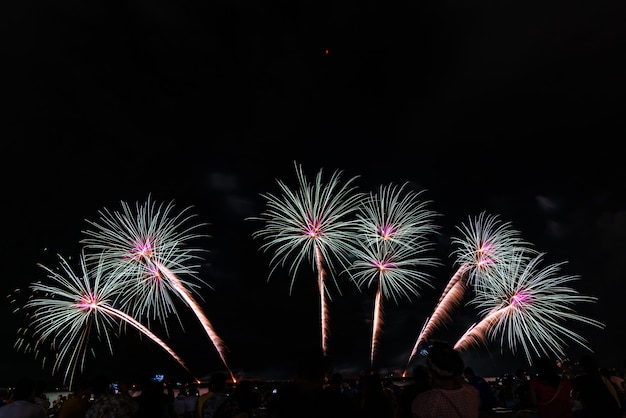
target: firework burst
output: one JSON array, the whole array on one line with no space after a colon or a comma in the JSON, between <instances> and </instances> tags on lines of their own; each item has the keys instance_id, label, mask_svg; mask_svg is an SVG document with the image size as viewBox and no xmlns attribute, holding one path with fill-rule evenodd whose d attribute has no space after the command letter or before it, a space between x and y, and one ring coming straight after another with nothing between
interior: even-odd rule
<instances>
[{"instance_id":1,"label":"firework burst","mask_svg":"<svg viewBox=\"0 0 626 418\"><path fill-rule=\"evenodd\" d=\"M122 202L122 212L112 212L107 209L99 211L100 222L86 221L96 229L83 231L86 236L81 242L85 245L87 261L100 263L104 271L112 277L120 277L118 281L124 288L119 302L123 309L128 309L134 317L145 317L149 321L153 318L158 318L167 330L167 316L177 313L173 297L180 298L193 311L215 348L234 382L235 378L227 363L225 355L226 347L193 295L199 296L198 290L202 285L209 286L197 277L198 265L190 264L201 260L200 254L203 250L187 245L190 241L207 236L196 231L205 224L189 224L194 215L189 214L189 207L175 215L173 203L157 205L148 198L144 205L137 204L134 212L126 202ZM180 279L181 274L195 280Z\"/></svg>"},{"instance_id":2,"label":"firework burst","mask_svg":"<svg viewBox=\"0 0 626 418\"><path fill-rule=\"evenodd\" d=\"M569 340L591 351L586 341L581 335L567 327L567 323L576 322L603 329L605 324L575 312L574 306L579 303L597 303L596 297L581 294L569 285L573 282L579 280L579 276L559 274L564 262L551 264L545 267L539 267L545 254L541 253L529 258L522 249L514 253L510 262L498 264L488 272L490 285L482 287L470 304L476 305L481 311L482 320L468 329L455 345L456 349L463 350L473 345L495 339L499 334L501 347L507 346L513 354L521 347L531 365L533 357L554 355L558 358L566 358L564 350Z\"/></svg>"},{"instance_id":3,"label":"firework burst","mask_svg":"<svg viewBox=\"0 0 626 418\"><path fill-rule=\"evenodd\" d=\"M455 263L467 276L466 283L476 289L486 284L490 284L489 279L485 282L481 278L490 278L487 274L494 267L508 262L515 256L537 254L531 244L521 238L521 233L512 227L512 223L501 221L497 215L488 215L484 211L472 220L471 216L467 224L463 223L458 229L460 235L452 237L452 245L456 247L452 254L455 259ZM525 250L520 253L520 249Z\"/></svg>"},{"instance_id":4,"label":"firework burst","mask_svg":"<svg viewBox=\"0 0 626 418\"><path fill-rule=\"evenodd\" d=\"M519 249L524 249L523 255L536 253L530 244L521 238L520 232L512 228L511 222L502 222L496 215L487 215L483 212L473 219L470 216L468 224L462 224L458 229L460 236L452 237L452 244L457 247L452 254L455 258L455 263L458 267L453 277L449 280L432 313L422 328L407 362L407 367L418 351L420 345L427 341L435 330L451 320L451 313L460 306L464 299L468 288L478 291L484 287L489 289L491 276L486 274L496 266L508 263Z\"/></svg>"},{"instance_id":5,"label":"firework burst","mask_svg":"<svg viewBox=\"0 0 626 418\"><path fill-rule=\"evenodd\" d=\"M165 279L157 264L168 266L171 272L179 277L188 277L194 280L177 279L181 284L195 293L202 286L209 286L197 276L201 254L204 250L186 245L191 241L208 236L197 232L205 223L189 223L196 215L189 214L190 208L185 209L175 215L173 203L158 205L149 198L143 206L137 202L135 212L127 202L121 202L122 212L112 212L106 208L99 211L100 222L86 221L96 229L83 231L86 237L81 242L85 247L86 252L85 257L87 263L91 265L99 263L104 272L112 277L122 278L126 288L127 299L121 301L123 308L129 308L135 317L144 317L149 321L157 317L167 328L167 319L170 314L177 314L172 294L178 293L173 283Z\"/></svg>"},{"instance_id":6,"label":"firework burst","mask_svg":"<svg viewBox=\"0 0 626 418\"><path fill-rule=\"evenodd\" d=\"M352 177L343 184L340 171L336 171L332 174L328 183L324 183L322 169L316 176L315 184L311 184L306 177L301 166L294 162L299 188L293 191L281 180L276 181L282 193L281 197L270 193L260 195L266 199L267 210L258 217L252 217L247 219L265 222L265 227L253 233L253 237L262 239L263 243L260 248L263 252L273 250L274 254L270 261L270 277L277 268L289 264L289 272L291 279L289 290L290 295L294 285L297 271L302 264L309 261L317 272L317 282L320 299L321 325L321 341L323 354L328 355L328 321L327 300L330 296L327 285L326 274L327 268L339 292L341 291L336 280L336 274L346 269L350 263L350 256L354 251L354 225L350 215L355 213L362 195L353 184L358 177Z\"/></svg>"},{"instance_id":7,"label":"firework burst","mask_svg":"<svg viewBox=\"0 0 626 418\"><path fill-rule=\"evenodd\" d=\"M431 286L430 275L420 269L438 265L437 260L425 254L433 247L427 239L439 229L433 222L436 213L427 209L428 202L420 200L421 194L407 190L405 184L399 187L392 184L380 187L377 194L370 193L369 198L364 200L357 215L358 240L359 246L356 253L356 259L350 268L355 282L359 288L376 286L370 357L370 364L373 369L375 355L382 330L383 318L383 299L393 299L397 305L401 298L420 297L419 290L424 285Z\"/></svg>"},{"instance_id":8,"label":"firework burst","mask_svg":"<svg viewBox=\"0 0 626 418\"><path fill-rule=\"evenodd\" d=\"M160 346L188 372L187 366L169 346L146 327L129 315L113 307L121 289L115 280L101 280L102 272L98 268L93 274L88 272L82 253L80 259L81 276L77 275L66 260L60 256L60 270L56 271L39 264L48 274L49 282L36 282L29 285L33 295L26 303L23 308L29 312L29 325L21 334L32 336L34 343L23 337L17 339L15 346L27 352L34 352L37 356L41 348L47 346L55 356L52 371L54 375L64 368L64 379L71 386L75 374L83 371L89 353L95 356L92 346L95 341L104 341L110 353L113 354L112 336L117 336L115 328L121 328L122 323L131 326Z\"/></svg>"}]
</instances>

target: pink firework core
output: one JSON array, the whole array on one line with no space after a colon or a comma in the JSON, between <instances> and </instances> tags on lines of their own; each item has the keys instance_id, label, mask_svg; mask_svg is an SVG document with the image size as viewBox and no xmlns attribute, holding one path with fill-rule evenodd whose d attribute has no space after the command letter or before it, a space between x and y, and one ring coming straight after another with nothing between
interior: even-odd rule
<instances>
[{"instance_id":1,"label":"pink firework core","mask_svg":"<svg viewBox=\"0 0 626 418\"><path fill-rule=\"evenodd\" d=\"M387 270L391 269L395 266L390 261L384 260L382 261L377 261L372 264L380 271L383 272Z\"/></svg>"},{"instance_id":2,"label":"pink firework core","mask_svg":"<svg viewBox=\"0 0 626 418\"><path fill-rule=\"evenodd\" d=\"M476 265L477 268L480 269L486 268L495 264L495 262L490 256L483 254L481 254Z\"/></svg>"},{"instance_id":3,"label":"pink firework core","mask_svg":"<svg viewBox=\"0 0 626 418\"><path fill-rule=\"evenodd\" d=\"M159 269L157 265L151 264L146 271L145 277L145 281L147 282L154 281L160 281L162 276L161 270Z\"/></svg>"},{"instance_id":4,"label":"pink firework core","mask_svg":"<svg viewBox=\"0 0 626 418\"><path fill-rule=\"evenodd\" d=\"M477 256L479 260L478 264L482 264L483 265L487 263L493 263L493 256L495 253L493 244L489 242L485 242L476 250Z\"/></svg>"},{"instance_id":5,"label":"pink firework core","mask_svg":"<svg viewBox=\"0 0 626 418\"><path fill-rule=\"evenodd\" d=\"M378 231L383 240L388 240L393 237L392 236L396 234L398 230L399 229L392 224L389 224L384 226L380 226Z\"/></svg>"},{"instance_id":6,"label":"pink firework core","mask_svg":"<svg viewBox=\"0 0 626 418\"><path fill-rule=\"evenodd\" d=\"M493 253L494 251L494 245L490 242L484 242L479 251L480 252L486 254Z\"/></svg>"},{"instance_id":7,"label":"pink firework core","mask_svg":"<svg viewBox=\"0 0 626 418\"><path fill-rule=\"evenodd\" d=\"M97 309L98 307L98 301L96 296L92 293L87 293L89 294L82 294L76 306L77 308L81 310L86 310Z\"/></svg>"},{"instance_id":8,"label":"pink firework core","mask_svg":"<svg viewBox=\"0 0 626 418\"><path fill-rule=\"evenodd\" d=\"M131 258L136 261L143 259L148 259L152 257L154 249L153 241L149 236L145 240L141 241L135 241L131 250Z\"/></svg>"},{"instance_id":9,"label":"pink firework core","mask_svg":"<svg viewBox=\"0 0 626 418\"><path fill-rule=\"evenodd\" d=\"M495 264L495 261L493 257L494 251L494 247L490 242L485 242L478 248L476 252L476 256L477 260L476 265L477 268L489 267L491 265Z\"/></svg>"},{"instance_id":10,"label":"pink firework core","mask_svg":"<svg viewBox=\"0 0 626 418\"><path fill-rule=\"evenodd\" d=\"M321 229L319 221L314 221L310 220L307 226L304 231L304 234L310 236L308 237L314 238L318 237L320 234Z\"/></svg>"},{"instance_id":11,"label":"pink firework core","mask_svg":"<svg viewBox=\"0 0 626 418\"><path fill-rule=\"evenodd\" d=\"M512 305L519 306L523 306L523 305L531 302L531 296L528 291L522 289L512 296L510 300L510 304Z\"/></svg>"},{"instance_id":12,"label":"pink firework core","mask_svg":"<svg viewBox=\"0 0 626 418\"><path fill-rule=\"evenodd\" d=\"M376 263L376 268L380 271L385 271L387 269L387 265L385 263L379 262L381 263Z\"/></svg>"}]
</instances>

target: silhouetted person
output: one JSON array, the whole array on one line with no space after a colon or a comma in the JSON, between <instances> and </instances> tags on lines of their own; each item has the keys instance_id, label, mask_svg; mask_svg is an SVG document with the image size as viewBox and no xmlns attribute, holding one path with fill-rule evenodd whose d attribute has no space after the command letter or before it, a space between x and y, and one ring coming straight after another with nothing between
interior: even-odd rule
<instances>
[{"instance_id":1,"label":"silhouetted person","mask_svg":"<svg viewBox=\"0 0 626 418\"><path fill-rule=\"evenodd\" d=\"M343 416L350 417L356 413L356 408L354 402L354 395L350 386L345 381L341 373L336 372L332 374L328 384L325 389L325 397L330 404L335 406L331 408L338 411L342 411Z\"/></svg>"},{"instance_id":2,"label":"silhouetted person","mask_svg":"<svg viewBox=\"0 0 626 418\"><path fill-rule=\"evenodd\" d=\"M579 400L582 408L582 418L622 418L621 406L611 392L604 377L600 374L598 364L595 358L589 354L584 354L579 361L579 365L581 372L572 380L574 397Z\"/></svg>"},{"instance_id":3,"label":"silhouetted person","mask_svg":"<svg viewBox=\"0 0 626 418\"><path fill-rule=\"evenodd\" d=\"M211 375L209 385L209 391L201 396L198 400L202 418L213 418L218 408L227 397L227 375L223 372L216 372Z\"/></svg>"},{"instance_id":4,"label":"silhouetted person","mask_svg":"<svg viewBox=\"0 0 626 418\"><path fill-rule=\"evenodd\" d=\"M490 384L481 376L476 375L474 371L471 367L467 366L464 370L463 374L468 383L478 389L481 401L480 408L481 411L490 411L499 404L499 400L495 394Z\"/></svg>"},{"instance_id":5,"label":"silhouetted person","mask_svg":"<svg viewBox=\"0 0 626 418\"><path fill-rule=\"evenodd\" d=\"M84 418L87 410L90 406L90 402L89 400L91 393L90 385L86 381L79 380L75 385L72 392L68 396L68 398L64 401L60 407L57 418Z\"/></svg>"},{"instance_id":6,"label":"silhouetted person","mask_svg":"<svg viewBox=\"0 0 626 418\"><path fill-rule=\"evenodd\" d=\"M45 392L46 386L45 381L41 379L37 379L35 382L35 395L33 401L43 407L48 412L51 406L51 402Z\"/></svg>"},{"instance_id":7,"label":"silhouetted person","mask_svg":"<svg viewBox=\"0 0 626 418\"><path fill-rule=\"evenodd\" d=\"M110 381L105 375L101 374L93 378L91 386L91 391L95 399L85 414L85 418L113 417L118 418L130 418L134 417L134 411L132 406L126 398L116 395L110 386Z\"/></svg>"},{"instance_id":8,"label":"silhouetted person","mask_svg":"<svg viewBox=\"0 0 626 418\"><path fill-rule=\"evenodd\" d=\"M479 418L480 395L477 389L465 381L462 376L465 365L459 353L450 344L442 342L436 342L431 344L427 358L427 363L432 379L432 388L416 396L412 404L412 411L415 418L436 418L457 416L461 418Z\"/></svg>"},{"instance_id":9,"label":"silhouetted person","mask_svg":"<svg viewBox=\"0 0 626 418\"><path fill-rule=\"evenodd\" d=\"M573 388L572 384L568 378L560 375L555 363L546 357L538 357L533 363L536 372L536 376L530 376L529 385L530 402L537 410L539 417L547 417L574 418L573 407L571 396L571 392Z\"/></svg>"},{"instance_id":10,"label":"silhouetted person","mask_svg":"<svg viewBox=\"0 0 626 418\"><path fill-rule=\"evenodd\" d=\"M131 386L127 381L123 380L119 380L117 384L117 396L121 396L125 398L129 403L132 410L135 415L138 413L139 405L135 399L130 393Z\"/></svg>"},{"instance_id":11,"label":"silhouetted person","mask_svg":"<svg viewBox=\"0 0 626 418\"><path fill-rule=\"evenodd\" d=\"M251 418L253 411L260 405L260 399L255 389L255 385L252 381L243 379L237 383L231 395L220 405L215 414L215 418Z\"/></svg>"},{"instance_id":12,"label":"silhouetted person","mask_svg":"<svg viewBox=\"0 0 626 418\"><path fill-rule=\"evenodd\" d=\"M425 365L419 364L412 368L412 375L407 385L403 386L398 397L398 403L396 413L396 418L413 418L411 407L414 398L419 394L431 388L430 381L431 377L428 369Z\"/></svg>"},{"instance_id":13,"label":"silhouetted person","mask_svg":"<svg viewBox=\"0 0 626 418\"><path fill-rule=\"evenodd\" d=\"M531 408L530 393L529 381L528 376L523 369L517 369L514 382L513 393L514 393L516 409L524 409Z\"/></svg>"},{"instance_id":14,"label":"silhouetted person","mask_svg":"<svg viewBox=\"0 0 626 418\"><path fill-rule=\"evenodd\" d=\"M176 397L173 401L173 408L177 418L184 418L185 414L185 408L186 400L187 396L184 389L182 387L179 391L178 395Z\"/></svg>"},{"instance_id":15,"label":"silhouetted person","mask_svg":"<svg viewBox=\"0 0 626 418\"><path fill-rule=\"evenodd\" d=\"M313 354L304 353L298 356L294 378L288 383L281 386L271 400L268 406L268 418L344 418L349 415L337 408L334 397L323 388L326 365L326 360L321 353Z\"/></svg>"},{"instance_id":16,"label":"silhouetted person","mask_svg":"<svg viewBox=\"0 0 626 418\"><path fill-rule=\"evenodd\" d=\"M383 388L383 383L378 373L374 371L370 371L361 375L359 379L359 392L356 398L358 415L359 417L378 418L392 418L395 412L393 408L393 401L389 399Z\"/></svg>"},{"instance_id":17,"label":"silhouetted person","mask_svg":"<svg viewBox=\"0 0 626 418\"><path fill-rule=\"evenodd\" d=\"M194 418L196 411L199 397L197 391L195 387L189 387L186 391L186 397L184 401L185 406L184 413L184 418Z\"/></svg>"},{"instance_id":18,"label":"silhouetted person","mask_svg":"<svg viewBox=\"0 0 626 418\"><path fill-rule=\"evenodd\" d=\"M136 417L145 418L173 418L176 416L174 410L172 401L169 396L164 390L163 383L149 378L144 378L140 384L141 394L133 399L137 402L138 406Z\"/></svg>"},{"instance_id":19,"label":"silhouetted person","mask_svg":"<svg viewBox=\"0 0 626 418\"><path fill-rule=\"evenodd\" d=\"M5 388L0 388L0 407L1 407L11 402L9 389Z\"/></svg>"},{"instance_id":20,"label":"silhouetted person","mask_svg":"<svg viewBox=\"0 0 626 418\"><path fill-rule=\"evenodd\" d=\"M47 418L48 416L47 411L41 406L33 402L35 394L35 381L30 378L23 378L16 381L12 397L12 402L0 408L0 418Z\"/></svg>"},{"instance_id":21,"label":"silhouetted person","mask_svg":"<svg viewBox=\"0 0 626 418\"><path fill-rule=\"evenodd\" d=\"M613 391L622 408L623 414L626 418L626 396L624 388L624 379L618 376L616 370L612 370L605 367L599 369L601 374L613 385Z\"/></svg>"}]
</instances>

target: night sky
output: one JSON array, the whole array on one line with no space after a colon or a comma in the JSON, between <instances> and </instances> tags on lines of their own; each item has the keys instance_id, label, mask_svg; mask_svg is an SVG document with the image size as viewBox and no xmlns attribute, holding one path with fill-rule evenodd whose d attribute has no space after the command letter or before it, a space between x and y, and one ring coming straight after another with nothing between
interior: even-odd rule
<instances>
[{"instance_id":1,"label":"night sky","mask_svg":"<svg viewBox=\"0 0 626 418\"><path fill-rule=\"evenodd\" d=\"M383 371L403 370L420 329L454 270L450 241L458 225L481 212L497 215L546 255L546 263L566 262L562 273L581 276L574 288L600 299L596 305L581 305L578 311L606 324L605 329L580 328L603 365L623 367L625 331L623 309L625 289L622 263L626 254L626 177L622 155L626 90L624 3L617 0L599 0L585 4L562 1L443 1L434 2L341 4L337 2L77 2L9 2L3 5L8 24L3 48L5 76L2 97L4 104L3 164L2 319L0 386L9 386L22 374L56 381L34 356L13 349L21 319L11 298L26 294L29 283L46 278L38 263L55 268L58 254L75 262L81 250L82 232L103 208L119 211L121 202L174 202L177 211L191 206L208 237L197 244L207 250L198 275L212 287L203 289L204 311L227 346L229 367L238 373L265 378L289 378L292 358L319 345L319 311L315 271L302 270L290 295L287 270L279 270L268 280L271 253L262 253L252 234L264 225L249 219L266 209L261 193L278 193L277 178L296 189L295 160L312 180L321 169L326 179L337 169L345 179L358 175L358 188L366 193L388 183L407 183L433 203L430 208L440 213L441 232L434 248L443 265L432 271L434 289L423 288L421 299L385 303L385 323L376 365ZM372 295L345 282L330 303L331 328L330 345L334 368L349 375L368 368ZM172 359L153 343L130 333L115 342L114 356L101 355L87 364L86 376L105 370L111 377L162 372L183 380L186 375ZM222 368L219 357L193 315L181 305L182 331L172 318L170 344L198 377ZM524 360L495 344L466 351L463 358L481 375L492 376L524 366ZM472 307L463 307L436 337L454 342L477 317ZM580 348L572 346L571 358L580 356Z\"/></svg>"}]
</instances>

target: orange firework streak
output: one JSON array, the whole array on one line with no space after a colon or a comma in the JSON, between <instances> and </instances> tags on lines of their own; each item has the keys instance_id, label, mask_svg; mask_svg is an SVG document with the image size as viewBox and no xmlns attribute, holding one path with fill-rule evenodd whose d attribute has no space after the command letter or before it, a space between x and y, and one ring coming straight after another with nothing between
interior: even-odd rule
<instances>
[{"instance_id":1,"label":"orange firework streak","mask_svg":"<svg viewBox=\"0 0 626 418\"><path fill-rule=\"evenodd\" d=\"M371 348L370 363L372 370L374 367L374 359L377 348L379 336L382 329L383 320L382 299L381 284L379 280L377 292L375 297L374 312L374 318L372 335Z\"/></svg>"},{"instance_id":2,"label":"orange firework streak","mask_svg":"<svg viewBox=\"0 0 626 418\"><path fill-rule=\"evenodd\" d=\"M177 276L166 267L158 261L152 260L162 273L167 276L174 288L192 310L200 322L216 349L223 363L230 375L233 382L236 382L235 376L230 369L225 358L224 351L225 350L224 343L214 330L209 320L207 319L202 310L191 294L180 281Z\"/></svg>"},{"instance_id":3,"label":"orange firework streak","mask_svg":"<svg viewBox=\"0 0 626 418\"><path fill-rule=\"evenodd\" d=\"M326 295L325 272L323 266L323 257L319 247L315 244L315 250L316 262L318 273L318 287L320 295L321 329L322 350L324 355L326 356L328 352L328 347L327 349L329 328L328 323L328 308L326 299Z\"/></svg>"},{"instance_id":4,"label":"orange firework streak","mask_svg":"<svg viewBox=\"0 0 626 418\"><path fill-rule=\"evenodd\" d=\"M470 265L466 264L460 267L448 283L443 293L433 311L433 313L427 320L418 337L411 354L407 362L403 375L406 375L406 369L417 352L419 345L428 339L432 331L444 323L451 320L451 311L459 306L465 295L467 288L466 283L467 275L469 271Z\"/></svg>"},{"instance_id":5,"label":"orange firework streak","mask_svg":"<svg viewBox=\"0 0 626 418\"><path fill-rule=\"evenodd\" d=\"M487 333L499 319L510 311L516 309L516 305L512 304L501 308L492 310L488 315L477 324L472 325L457 342L453 347L457 350L464 350L473 344L477 344L480 342L486 343L487 339Z\"/></svg>"},{"instance_id":6,"label":"orange firework streak","mask_svg":"<svg viewBox=\"0 0 626 418\"><path fill-rule=\"evenodd\" d=\"M110 306L84 302L79 303L79 308L84 308L100 310L114 317L116 317L124 321L134 327L139 331L147 336L160 346L174 358L192 377L193 375L179 356L163 341L142 324L129 315Z\"/></svg>"}]
</instances>

